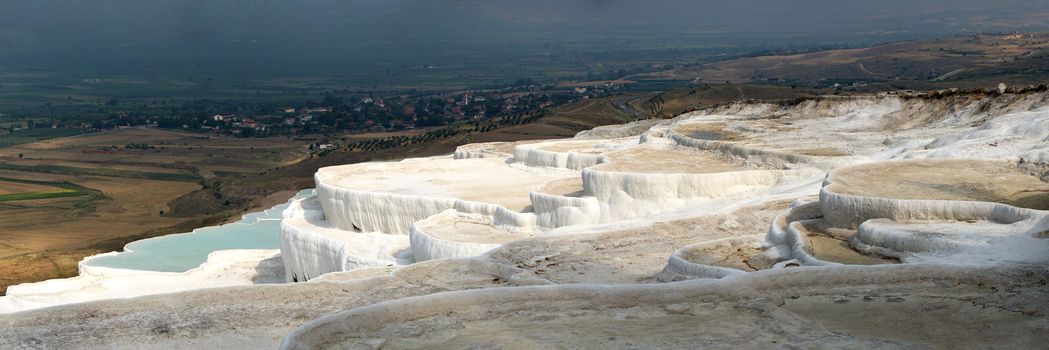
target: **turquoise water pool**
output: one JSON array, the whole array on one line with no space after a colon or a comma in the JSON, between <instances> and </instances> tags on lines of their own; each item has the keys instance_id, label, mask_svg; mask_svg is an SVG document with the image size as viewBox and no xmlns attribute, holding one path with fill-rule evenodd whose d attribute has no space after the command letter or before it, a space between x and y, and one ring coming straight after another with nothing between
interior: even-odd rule
<instances>
[{"instance_id":1,"label":"turquoise water pool","mask_svg":"<svg viewBox=\"0 0 1049 350\"><path fill-rule=\"evenodd\" d=\"M239 249L280 249L280 222L281 212L289 205L285 203L263 211L246 214L240 221L219 226L205 227L187 233L175 234L133 242L127 245L124 252L91 259L84 263L91 266L150 271L173 272L184 272L196 267L205 262L209 253L220 250ZM314 194L313 189L300 191L293 199L301 199Z\"/></svg>"}]
</instances>

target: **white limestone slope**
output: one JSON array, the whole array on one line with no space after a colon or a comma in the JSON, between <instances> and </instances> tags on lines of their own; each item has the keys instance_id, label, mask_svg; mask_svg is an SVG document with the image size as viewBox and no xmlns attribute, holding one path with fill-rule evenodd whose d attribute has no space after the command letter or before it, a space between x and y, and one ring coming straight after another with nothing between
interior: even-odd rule
<instances>
[{"instance_id":1,"label":"white limestone slope","mask_svg":"<svg viewBox=\"0 0 1049 350\"><path fill-rule=\"evenodd\" d=\"M1034 163L1049 163L1049 106L1029 111L1012 113L996 118L977 128L940 137L926 145L927 156L939 158L970 158L1023 160Z\"/></svg>"}]
</instances>

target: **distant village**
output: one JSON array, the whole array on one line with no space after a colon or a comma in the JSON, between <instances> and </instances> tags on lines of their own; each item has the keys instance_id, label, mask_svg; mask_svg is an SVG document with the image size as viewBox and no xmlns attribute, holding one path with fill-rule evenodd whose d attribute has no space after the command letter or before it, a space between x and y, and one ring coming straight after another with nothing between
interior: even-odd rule
<instances>
[{"instance_id":1,"label":"distant village","mask_svg":"<svg viewBox=\"0 0 1049 350\"><path fill-rule=\"evenodd\" d=\"M322 101L282 107L274 113L246 115L231 114L216 114L201 123L199 128L217 133L244 137L344 132L351 131L391 131L479 122L490 118L518 114L558 105L608 95L619 88L611 86L607 88L580 87L569 89L545 90L501 93L497 92L465 92L453 94L417 97L402 95L382 97L327 94Z\"/></svg>"},{"instance_id":2,"label":"distant village","mask_svg":"<svg viewBox=\"0 0 1049 350\"><path fill-rule=\"evenodd\" d=\"M59 124L28 120L24 124L11 126L9 132L30 128L79 128L97 130L128 128L150 128L175 129L239 137L257 137L360 132L393 131L460 124L479 124L489 119L523 114L562 104L617 94L623 88L621 84L600 82L588 85L524 85L493 91L464 91L452 93L420 95L402 94L387 96L378 96L366 93L334 90L324 94L322 98L277 103L197 100L176 105L170 104L159 106L136 106L111 113L106 117L93 120ZM113 102L111 107L124 107L118 102Z\"/></svg>"}]
</instances>

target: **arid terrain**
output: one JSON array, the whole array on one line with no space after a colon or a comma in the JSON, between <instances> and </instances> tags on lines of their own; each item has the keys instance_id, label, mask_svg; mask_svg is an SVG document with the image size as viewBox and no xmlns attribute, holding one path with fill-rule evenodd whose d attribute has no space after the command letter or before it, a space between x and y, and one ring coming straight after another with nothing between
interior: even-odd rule
<instances>
[{"instance_id":1,"label":"arid terrain","mask_svg":"<svg viewBox=\"0 0 1049 350\"><path fill-rule=\"evenodd\" d=\"M0 148L0 196L31 193L43 194L29 199L16 198L0 201L0 291L13 284L76 275L76 262L86 256L121 249L124 244L137 239L164 234L182 232L226 220L244 208L244 204L226 205L213 187L220 179L256 176L261 172L296 162L307 155L305 142L286 139L242 140L146 129L125 129L108 132L69 137ZM74 186L83 192L73 196L48 198L48 191L62 190L62 186ZM211 193L212 199L194 204L179 198L192 198L199 192Z\"/></svg>"}]
</instances>

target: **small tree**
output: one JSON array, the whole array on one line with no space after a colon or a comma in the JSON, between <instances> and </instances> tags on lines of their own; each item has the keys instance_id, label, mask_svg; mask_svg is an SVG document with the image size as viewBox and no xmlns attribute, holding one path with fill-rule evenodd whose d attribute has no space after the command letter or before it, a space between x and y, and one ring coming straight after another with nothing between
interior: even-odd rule
<instances>
[{"instance_id":1,"label":"small tree","mask_svg":"<svg viewBox=\"0 0 1049 350\"><path fill-rule=\"evenodd\" d=\"M23 159L24 155L25 154L19 153L18 156L19 159Z\"/></svg>"}]
</instances>

